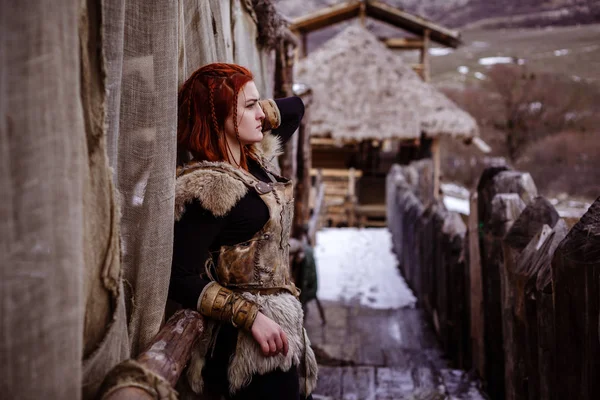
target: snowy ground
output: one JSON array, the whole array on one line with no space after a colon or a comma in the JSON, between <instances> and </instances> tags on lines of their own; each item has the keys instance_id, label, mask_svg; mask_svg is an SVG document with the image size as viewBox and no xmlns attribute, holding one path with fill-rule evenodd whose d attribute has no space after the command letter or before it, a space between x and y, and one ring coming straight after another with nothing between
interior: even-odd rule
<instances>
[{"instance_id":1,"label":"snowy ground","mask_svg":"<svg viewBox=\"0 0 600 400\"><path fill-rule=\"evenodd\" d=\"M391 235L386 228L371 228L367 229L349 228L328 228L318 232L315 253L318 271L319 286L318 295L319 299L346 302L353 302L357 301L364 306L381 309L388 309L414 306L416 299L399 273L395 256L391 250Z\"/></svg>"}]
</instances>

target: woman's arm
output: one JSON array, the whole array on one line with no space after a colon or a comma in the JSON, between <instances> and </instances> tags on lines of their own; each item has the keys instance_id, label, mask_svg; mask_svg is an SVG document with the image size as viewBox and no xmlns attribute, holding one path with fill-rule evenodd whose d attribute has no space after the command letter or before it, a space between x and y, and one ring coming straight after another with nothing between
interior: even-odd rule
<instances>
[{"instance_id":1,"label":"woman's arm","mask_svg":"<svg viewBox=\"0 0 600 400\"><path fill-rule=\"evenodd\" d=\"M279 127L272 130L272 134L279 136L283 144L286 143L298 128L304 115L305 109L304 103L300 97L295 96L285 98L275 99L274 101L278 107L281 118L281 123Z\"/></svg>"},{"instance_id":2,"label":"woman's arm","mask_svg":"<svg viewBox=\"0 0 600 400\"><path fill-rule=\"evenodd\" d=\"M185 308L196 309L199 296L210 281L200 276L204 274L204 266L210 255L209 251L216 238L226 225L226 218L217 218L209 212L201 207L196 201L186 206L186 211L181 220L175 223L174 231L173 254L172 267L168 297L179 303Z\"/></svg>"}]
</instances>

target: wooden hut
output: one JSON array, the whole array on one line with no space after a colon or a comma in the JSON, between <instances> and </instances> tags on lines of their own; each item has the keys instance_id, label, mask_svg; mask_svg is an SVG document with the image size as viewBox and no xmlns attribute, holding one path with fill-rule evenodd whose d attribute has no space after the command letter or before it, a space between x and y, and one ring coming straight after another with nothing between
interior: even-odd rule
<instances>
[{"instance_id":1,"label":"wooden hut","mask_svg":"<svg viewBox=\"0 0 600 400\"><path fill-rule=\"evenodd\" d=\"M416 69L406 64L378 38L359 24L349 27L298 62L295 73L295 80L310 85L313 93L311 119L312 170L320 169L328 186L327 201L329 208L328 218L333 225L373 220L370 225L385 223L385 175L393 162L410 161L415 158L430 157L434 160L432 196L439 192L439 136L446 135L469 140L479 134L475 120L435 88L424 81L428 70L427 65ZM297 32L306 32L325 23L338 20L315 12L325 19L320 24L307 22L318 18L299 17L290 27ZM448 44L458 44L458 34L445 35ZM381 2L343 2L348 6L357 3L365 7L374 4L381 6ZM432 25L414 16L412 23L418 21L427 26ZM427 37L426 33L423 51L427 51ZM354 188L353 180L358 183Z\"/></svg>"}]
</instances>

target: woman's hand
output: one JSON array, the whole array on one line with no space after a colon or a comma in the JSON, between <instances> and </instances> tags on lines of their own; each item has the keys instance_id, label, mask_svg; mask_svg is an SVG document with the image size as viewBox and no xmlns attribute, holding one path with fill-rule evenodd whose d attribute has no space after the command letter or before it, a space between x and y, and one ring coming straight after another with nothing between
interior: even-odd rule
<instances>
[{"instance_id":1,"label":"woman's hand","mask_svg":"<svg viewBox=\"0 0 600 400\"><path fill-rule=\"evenodd\" d=\"M274 356L281 353L286 357L288 350L288 342L286 334L278 324L260 312L259 311L251 327L251 331L254 338L260 346L264 355L267 356Z\"/></svg>"}]
</instances>

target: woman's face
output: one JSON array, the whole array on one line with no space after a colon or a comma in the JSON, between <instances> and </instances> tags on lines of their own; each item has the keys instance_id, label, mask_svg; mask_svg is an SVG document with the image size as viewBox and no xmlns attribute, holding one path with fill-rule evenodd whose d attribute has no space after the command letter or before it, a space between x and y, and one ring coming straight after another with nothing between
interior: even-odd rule
<instances>
[{"instance_id":1,"label":"woman's face","mask_svg":"<svg viewBox=\"0 0 600 400\"><path fill-rule=\"evenodd\" d=\"M239 139L243 145L260 142L263 138L262 127L262 122L265 117L264 113L258 102L260 97L254 81L250 81L240 90L237 103L237 114ZM225 132L230 139L237 140L233 120L233 113L225 120Z\"/></svg>"}]
</instances>

